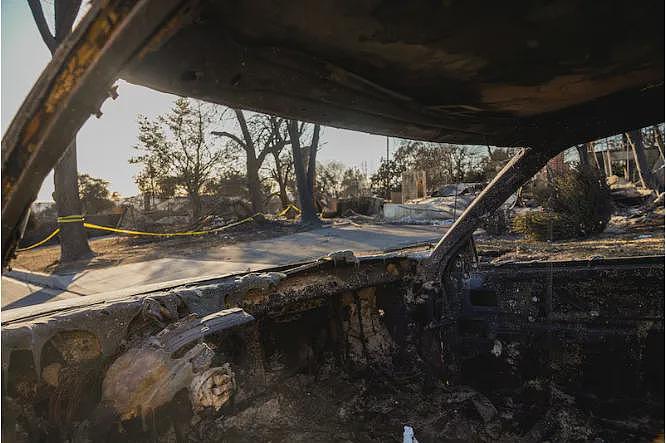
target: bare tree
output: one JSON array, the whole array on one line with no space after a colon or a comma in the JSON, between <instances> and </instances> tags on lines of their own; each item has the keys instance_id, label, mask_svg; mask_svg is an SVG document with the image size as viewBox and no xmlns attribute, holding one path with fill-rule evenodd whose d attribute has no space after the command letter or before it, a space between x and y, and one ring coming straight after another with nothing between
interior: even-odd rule
<instances>
[{"instance_id":1,"label":"bare tree","mask_svg":"<svg viewBox=\"0 0 666 443\"><path fill-rule=\"evenodd\" d=\"M241 136L225 131L213 131L214 135L229 138L245 152L247 181L251 204L255 212L263 212L265 205L261 182L260 170L267 156L272 153L277 153L278 157L280 152L288 142L285 136L284 120L278 117L260 114L256 114L248 119L241 109L233 109L236 119L241 131Z\"/></svg>"},{"instance_id":2,"label":"bare tree","mask_svg":"<svg viewBox=\"0 0 666 443\"><path fill-rule=\"evenodd\" d=\"M278 185L278 193L283 210L291 203L288 196L287 191L289 184L292 180L293 172L293 167L294 165L292 156L288 153L284 155L281 155L281 148L279 151L276 149L271 152L273 157L273 166L270 171L271 178L273 178Z\"/></svg>"},{"instance_id":3,"label":"bare tree","mask_svg":"<svg viewBox=\"0 0 666 443\"><path fill-rule=\"evenodd\" d=\"M76 138L70 144L54 169L54 184L55 188L54 197L58 216L62 217L81 214L81 204L78 189L78 179L76 145ZM51 53L53 55L61 43L70 32L81 5L81 0L54 0L54 6L55 18L54 33L52 34L47 24L41 2L37 0L27 0L41 37ZM88 257L92 255L82 221L61 223L59 232L61 249L60 262L66 262Z\"/></svg>"},{"instance_id":4,"label":"bare tree","mask_svg":"<svg viewBox=\"0 0 666 443\"><path fill-rule=\"evenodd\" d=\"M316 211L314 199L314 189L316 170L316 156L319 143L320 129L320 125L314 125L311 142L307 149L307 169L301 146L300 139L303 132L304 124L294 120L288 120L287 125L292 148L297 188L301 210L301 221L306 224L318 223L319 219Z\"/></svg>"}]
</instances>

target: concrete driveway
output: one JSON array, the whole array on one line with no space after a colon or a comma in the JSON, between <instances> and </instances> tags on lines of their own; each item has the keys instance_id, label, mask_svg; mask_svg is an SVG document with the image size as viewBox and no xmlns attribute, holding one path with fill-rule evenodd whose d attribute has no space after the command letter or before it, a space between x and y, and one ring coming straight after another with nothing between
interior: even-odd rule
<instances>
[{"instance_id":1,"label":"concrete driveway","mask_svg":"<svg viewBox=\"0 0 666 443\"><path fill-rule=\"evenodd\" d=\"M404 247L425 242L435 242L446 232L446 227L436 226L375 225L359 225L350 224L327 226L313 230L270 239L212 248L203 251L194 258L187 259L172 257L99 269L92 269L70 274L42 274L15 269L2 277L2 309L9 309L68 298L97 294L144 286L164 287L170 282L198 277L209 277L247 271L257 271L279 265L286 265L315 259L337 250L351 249L358 255Z\"/></svg>"}]
</instances>

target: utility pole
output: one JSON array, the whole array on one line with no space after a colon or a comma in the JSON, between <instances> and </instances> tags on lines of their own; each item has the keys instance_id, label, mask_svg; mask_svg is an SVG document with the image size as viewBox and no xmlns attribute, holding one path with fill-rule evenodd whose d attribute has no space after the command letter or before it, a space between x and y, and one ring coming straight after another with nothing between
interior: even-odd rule
<instances>
[{"instance_id":1,"label":"utility pole","mask_svg":"<svg viewBox=\"0 0 666 443\"><path fill-rule=\"evenodd\" d=\"M386 140L386 195L387 193L386 198L389 202L391 199L390 183L389 164L389 138L387 135Z\"/></svg>"}]
</instances>

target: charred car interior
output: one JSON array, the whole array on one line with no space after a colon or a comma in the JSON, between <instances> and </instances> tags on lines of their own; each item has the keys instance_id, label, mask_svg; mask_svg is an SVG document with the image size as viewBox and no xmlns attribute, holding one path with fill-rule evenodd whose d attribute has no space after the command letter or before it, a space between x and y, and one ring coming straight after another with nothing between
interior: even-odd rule
<instances>
[{"instance_id":1,"label":"charred car interior","mask_svg":"<svg viewBox=\"0 0 666 443\"><path fill-rule=\"evenodd\" d=\"M403 426L411 425L419 441L664 441L664 256L604 257L586 260L494 263L480 262L472 236L475 229L553 157L575 144L662 122L664 91L663 3L569 1L500 3L474 2L309 2L96 0L39 78L2 139L2 267L11 265L29 206L46 176L82 124L100 109L118 79L179 95L341 127L404 138L522 148L474 200L435 246L358 257L351 251L334 251L318 260L251 273L218 276L149 291L121 291L2 311L2 437L11 441L402 441Z\"/></svg>"}]
</instances>

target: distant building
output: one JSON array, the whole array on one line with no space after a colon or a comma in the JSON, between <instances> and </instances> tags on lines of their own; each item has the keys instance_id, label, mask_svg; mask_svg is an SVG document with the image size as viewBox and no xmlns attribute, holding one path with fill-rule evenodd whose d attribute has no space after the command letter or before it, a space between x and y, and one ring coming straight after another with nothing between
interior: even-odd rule
<instances>
[{"instance_id":1,"label":"distant building","mask_svg":"<svg viewBox=\"0 0 666 443\"><path fill-rule=\"evenodd\" d=\"M412 170L402 174L402 203L411 200L425 197L427 188L426 183L426 172L422 170Z\"/></svg>"}]
</instances>

